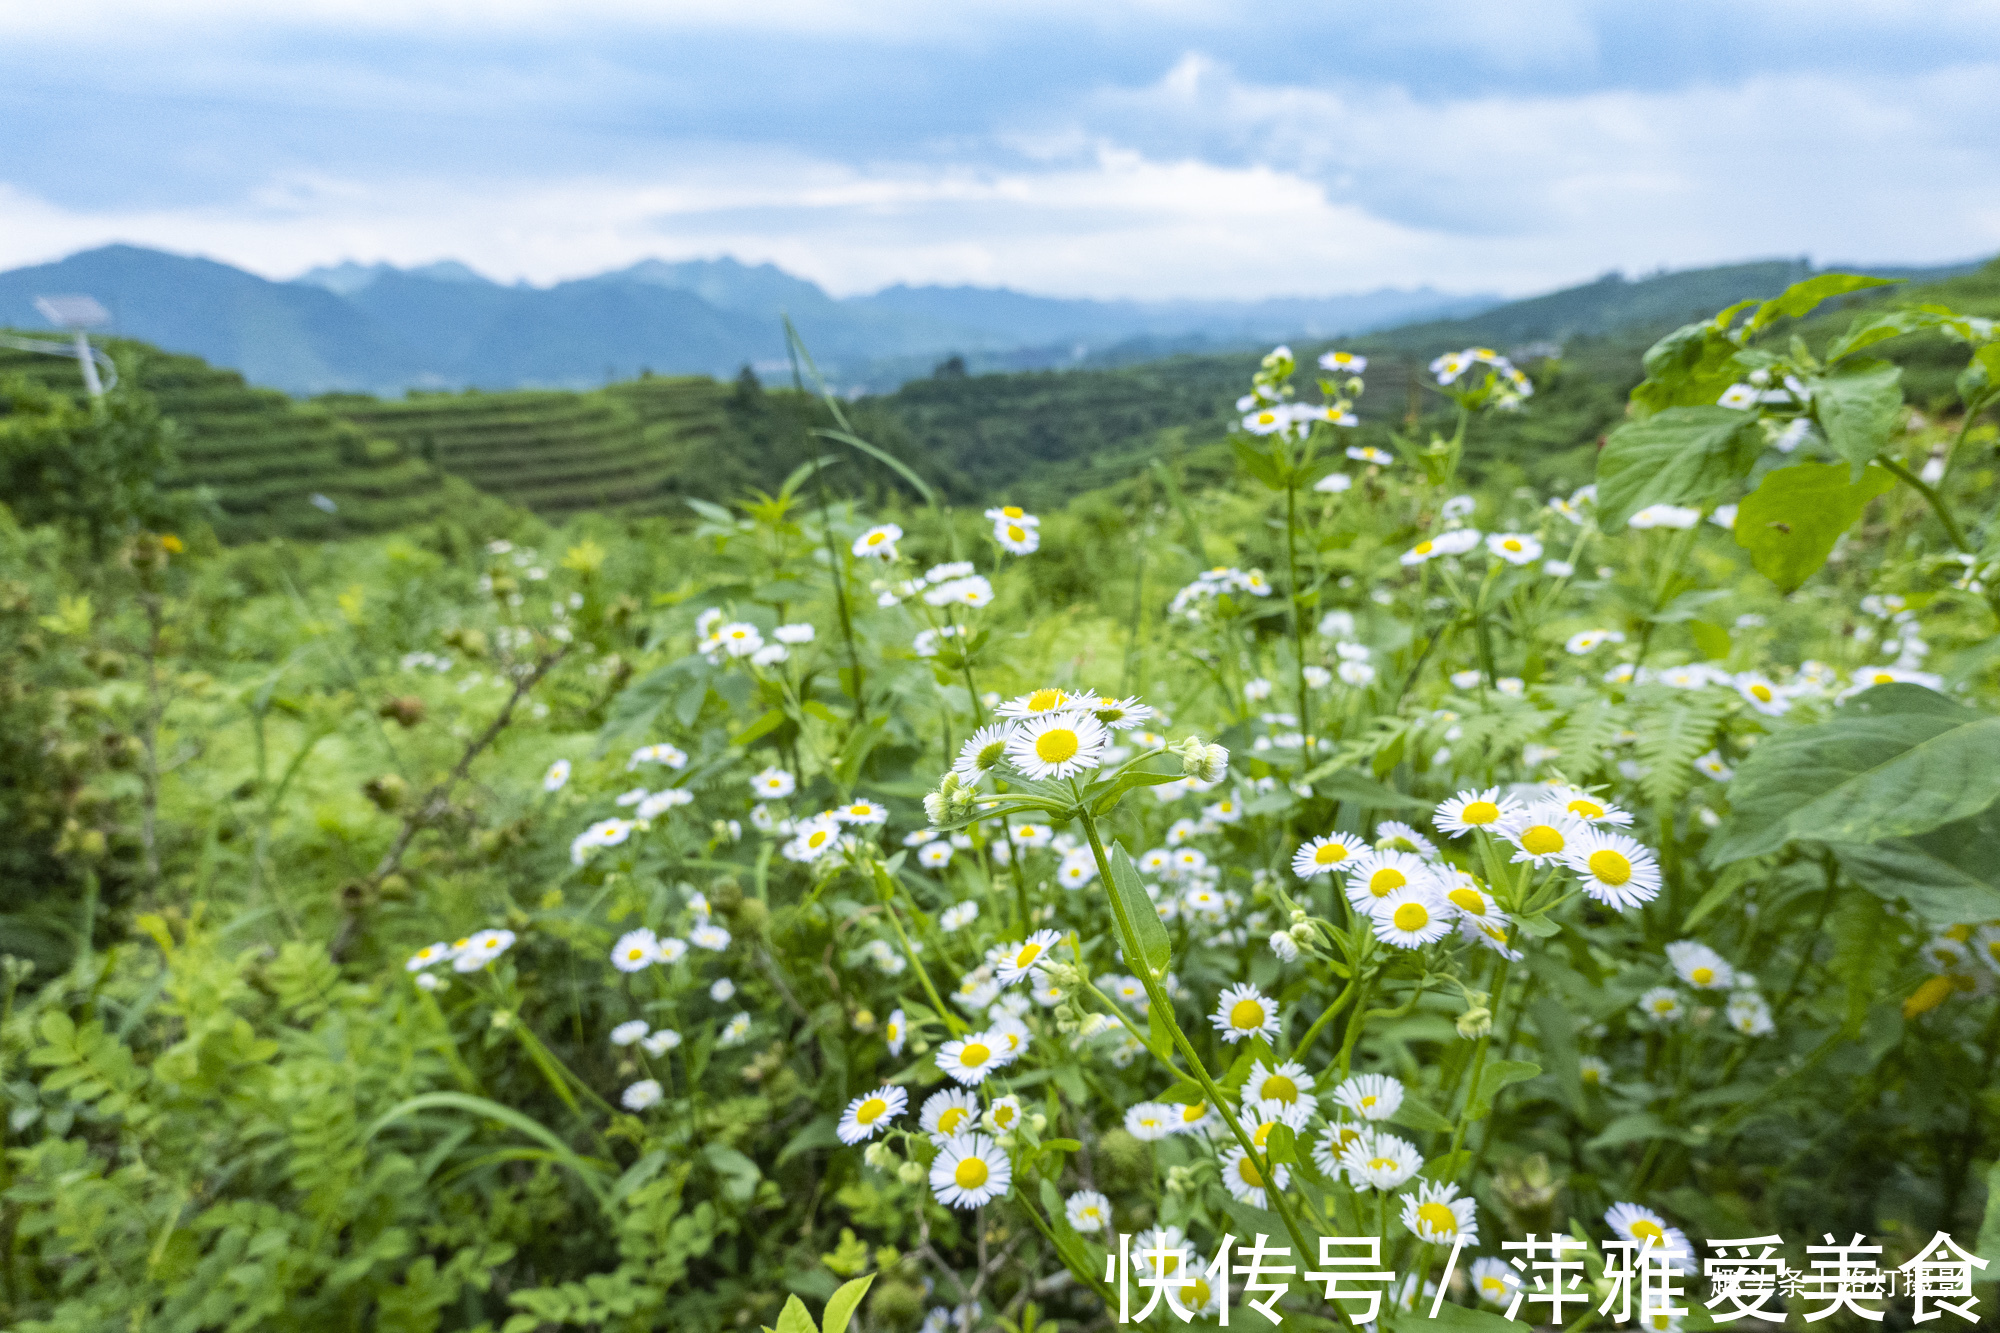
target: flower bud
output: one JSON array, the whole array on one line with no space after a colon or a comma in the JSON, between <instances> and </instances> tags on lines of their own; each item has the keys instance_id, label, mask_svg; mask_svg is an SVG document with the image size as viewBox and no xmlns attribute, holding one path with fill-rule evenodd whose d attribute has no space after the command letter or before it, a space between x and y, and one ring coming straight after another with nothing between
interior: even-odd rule
<instances>
[{"instance_id":1,"label":"flower bud","mask_svg":"<svg viewBox=\"0 0 2000 1333\"><path fill-rule=\"evenodd\" d=\"M1492 1028L1492 1011L1482 1003L1473 1005L1459 1015L1455 1021L1456 1030L1461 1037L1468 1039L1475 1039L1488 1035Z\"/></svg>"},{"instance_id":2,"label":"flower bud","mask_svg":"<svg viewBox=\"0 0 2000 1333\"><path fill-rule=\"evenodd\" d=\"M877 1142L870 1144L864 1153L864 1161L872 1168L886 1172L897 1170L902 1163L900 1157L885 1143Z\"/></svg>"},{"instance_id":3,"label":"flower bud","mask_svg":"<svg viewBox=\"0 0 2000 1333\"><path fill-rule=\"evenodd\" d=\"M897 1170L897 1178L904 1184L915 1185L924 1182L927 1176L926 1168L920 1163L913 1161L906 1161Z\"/></svg>"},{"instance_id":4,"label":"flower bud","mask_svg":"<svg viewBox=\"0 0 2000 1333\"><path fill-rule=\"evenodd\" d=\"M1273 952L1281 961L1288 962L1296 960L1299 955L1299 948L1297 943L1287 931L1277 931L1269 935L1269 944Z\"/></svg>"}]
</instances>

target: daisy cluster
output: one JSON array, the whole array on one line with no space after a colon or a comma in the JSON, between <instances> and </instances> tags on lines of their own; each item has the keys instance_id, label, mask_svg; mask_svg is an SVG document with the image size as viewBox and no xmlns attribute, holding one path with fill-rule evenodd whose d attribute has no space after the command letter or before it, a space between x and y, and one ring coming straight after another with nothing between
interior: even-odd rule
<instances>
[{"instance_id":1,"label":"daisy cluster","mask_svg":"<svg viewBox=\"0 0 2000 1333\"><path fill-rule=\"evenodd\" d=\"M1838 704L1874 686L1908 682L1936 690L1944 685L1942 676L1901 665L1861 667L1845 677L1835 668L1811 659L1789 670L1732 672L1710 663L1694 663L1661 668L1639 667L1624 662L1604 672L1605 683L1622 686L1656 684L1674 689L1693 690L1717 688L1735 691L1752 709L1765 716L1782 716L1801 700L1829 700ZM1622 642L1622 636L1607 630L1592 630L1573 635L1565 646L1573 654L1584 657L1607 643ZM1919 662L1929 647L1918 642L1914 656L1902 660Z\"/></svg>"},{"instance_id":2,"label":"daisy cluster","mask_svg":"<svg viewBox=\"0 0 2000 1333\"><path fill-rule=\"evenodd\" d=\"M1706 1010L1720 999L1726 1022L1739 1034L1754 1037L1768 1034L1775 1028L1771 1011L1752 974L1732 967L1714 948L1695 940L1679 940L1666 945L1665 956L1680 985L1690 989ZM1673 984L1651 987L1640 996L1635 1007L1642 1022L1650 1027L1665 1027L1678 1022L1690 1012L1681 991Z\"/></svg>"},{"instance_id":3,"label":"daisy cluster","mask_svg":"<svg viewBox=\"0 0 2000 1333\"><path fill-rule=\"evenodd\" d=\"M1421 540L1400 556L1400 563L1406 567L1414 567L1442 557L1462 557L1482 548L1493 559L1513 566L1525 566L1542 560L1545 546L1537 535L1521 532L1499 532L1487 534L1469 526L1444 529L1434 537Z\"/></svg>"},{"instance_id":4,"label":"daisy cluster","mask_svg":"<svg viewBox=\"0 0 2000 1333\"><path fill-rule=\"evenodd\" d=\"M1239 593L1261 598L1270 596L1273 590L1263 571L1256 569L1245 571L1232 567L1217 566L1203 572L1176 593L1169 606L1169 614L1195 622L1201 621L1208 606L1223 595Z\"/></svg>"},{"instance_id":5,"label":"daisy cluster","mask_svg":"<svg viewBox=\"0 0 2000 1333\"><path fill-rule=\"evenodd\" d=\"M1943 978L1951 991L1961 991L1976 997L1985 997L2000 989L2000 920L1991 920L1982 924L1960 923L1934 935L1922 946L1919 954L1937 978Z\"/></svg>"},{"instance_id":6,"label":"daisy cluster","mask_svg":"<svg viewBox=\"0 0 2000 1333\"><path fill-rule=\"evenodd\" d=\"M1253 377L1251 391L1236 402L1241 428L1249 434L1294 439L1303 437L1319 424L1348 427L1360 424L1353 411L1353 398L1364 390L1360 375L1367 367L1364 355L1332 350L1319 357L1319 367L1330 375L1346 375L1344 382L1329 377L1319 380L1326 401L1317 404L1294 401L1295 390L1289 382L1297 364L1290 347L1281 345L1265 355Z\"/></svg>"},{"instance_id":7,"label":"daisy cluster","mask_svg":"<svg viewBox=\"0 0 2000 1333\"><path fill-rule=\"evenodd\" d=\"M448 962L454 972L465 974L481 970L503 955L516 941L515 932L502 928L488 928L460 938L448 944L440 941L419 949L405 962L406 971L414 975L415 983L423 990L436 990L440 984L438 976L430 969Z\"/></svg>"},{"instance_id":8,"label":"daisy cluster","mask_svg":"<svg viewBox=\"0 0 2000 1333\"><path fill-rule=\"evenodd\" d=\"M1429 363L1428 369L1440 387L1449 387L1481 364L1488 366L1493 387L1492 405L1501 408L1516 408L1534 393L1534 386L1529 377L1513 365L1510 359L1490 347L1474 347L1461 351L1442 354Z\"/></svg>"}]
</instances>

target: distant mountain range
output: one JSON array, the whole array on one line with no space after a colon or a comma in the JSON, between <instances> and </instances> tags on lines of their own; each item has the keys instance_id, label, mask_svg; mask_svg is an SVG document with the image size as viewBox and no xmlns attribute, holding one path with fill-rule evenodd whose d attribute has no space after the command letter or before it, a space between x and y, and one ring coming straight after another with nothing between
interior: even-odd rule
<instances>
[{"instance_id":1,"label":"distant mountain range","mask_svg":"<svg viewBox=\"0 0 2000 1333\"><path fill-rule=\"evenodd\" d=\"M1496 304L1495 297L1454 295L1426 288L1251 302L1057 300L994 288L897 286L866 296L835 299L815 284L767 264L753 267L728 258L679 262L648 260L619 271L544 287L499 284L452 260L409 269L345 262L277 283L220 262L113 244L48 264L0 273L0 326L38 327L34 296L86 292L113 312L113 332L238 369L252 382L300 394L340 391L394 394L410 388L586 388L651 372L731 375L747 363L768 376L786 365L780 316L790 314L817 361L844 387L891 388L956 354L974 370L1064 367L1134 340L1169 340L1179 348L1232 347L1280 337L1348 335L1404 322L1469 314Z\"/></svg>"},{"instance_id":2,"label":"distant mountain range","mask_svg":"<svg viewBox=\"0 0 2000 1333\"><path fill-rule=\"evenodd\" d=\"M897 285L866 296L839 298L770 264L750 266L729 258L675 262L650 259L618 271L545 287L497 284L455 260L412 268L344 262L277 283L220 262L113 244L48 264L0 273L0 327L37 328L36 295L89 293L113 312L113 332L236 369L251 382L303 396L335 391L395 395L410 389L589 388L651 372L731 375L747 364L769 379L786 372L780 317L790 315L820 365L841 389L891 390L957 355L973 373L1131 364L1178 353L1240 350L1282 339L1312 341L1382 332L1410 354L1473 342L1510 346L1680 322L1711 311L1747 292L1771 292L1816 270L1805 260L1776 260L1625 278L1615 273L1550 295L1510 302L1425 288L1247 302L1062 300L995 288ZM1861 266L1881 276L1938 280L1978 267L1969 263L1928 268Z\"/></svg>"}]
</instances>

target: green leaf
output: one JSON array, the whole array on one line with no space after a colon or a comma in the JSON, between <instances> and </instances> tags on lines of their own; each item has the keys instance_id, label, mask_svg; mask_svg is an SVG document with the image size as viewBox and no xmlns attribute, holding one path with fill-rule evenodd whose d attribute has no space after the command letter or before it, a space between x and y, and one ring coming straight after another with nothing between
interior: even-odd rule
<instances>
[{"instance_id":1,"label":"green leaf","mask_svg":"<svg viewBox=\"0 0 2000 1333\"><path fill-rule=\"evenodd\" d=\"M1801 317L1809 313L1825 300L1853 291L1892 284L1900 280L1841 273L1822 273L1792 285L1777 297L1763 303L1749 321L1748 327L1752 331L1762 329L1782 317Z\"/></svg>"},{"instance_id":2,"label":"green leaf","mask_svg":"<svg viewBox=\"0 0 2000 1333\"><path fill-rule=\"evenodd\" d=\"M1838 537L1858 520L1869 501L1893 487L1895 479L1883 468L1868 465L1858 481L1850 480L1850 470L1840 465L1806 461L1774 470L1740 503L1734 528L1736 544L1750 552L1754 566L1784 592L1791 593L1824 564Z\"/></svg>"},{"instance_id":3,"label":"green leaf","mask_svg":"<svg viewBox=\"0 0 2000 1333\"><path fill-rule=\"evenodd\" d=\"M1726 628L1701 620L1690 620L1687 625L1697 649L1707 661L1725 661L1731 654L1731 637Z\"/></svg>"},{"instance_id":4,"label":"green leaf","mask_svg":"<svg viewBox=\"0 0 2000 1333\"><path fill-rule=\"evenodd\" d=\"M1468 1106L1468 1119L1475 1121L1483 1118L1490 1113L1498 1093L1506 1086L1538 1076L1542 1068L1534 1062L1508 1060L1490 1061L1483 1069L1476 1089Z\"/></svg>"},{"instance_id":5,"label":"green leaf","mask_svg":"<svg viewBox=\"0 0 2000 1333\"><path fill-rule=\"evenodd\" d=\"M722 1179L725 1196L737 1202L748 1202L755 1194L761 1174L755 1161L740 1151L724 1144L711 1142L703 1149L703 1155Z\"/></svg>"},{"instance_id":6,"label":"green leaf","mask_svg":"<svg viewBox=\"0 0 2000 1333\"><path fill-rule=\"evenodd\" d=\"M861 1301L867 1292L876 1275L872 1273L845 1283L828 1302L823 1312L822 1323L822 1333L844 1333Z\"/></svg>"},{"instance_id":7,"label":"green leaf","mask_svg":"<svg viewBox=\"0 0 2000 1333\"><path fill-rule=\"evenodd\" d=\"M782 708L771 708L733 737L730 742L731 746L746 747L786 723L787 716Z\"/></svg>"},{"instance_id":8,"label":"green leaf","mask_svg":"<svg viewBox=\"0 0 2000 1333\"><path fill-rule=\"evenodd\" d=\"M1987 1200L1983 1219L1975 1242L1974 1251L1980 1257L1988 1260L1989 1267L1983 1272L2000 1276L2000 1160L1996 1160L1988 1172L1986 1180Z\"/></svg>"},{"instance_id":9,"label":"green leaf","mask_svg":"<svg viewBox=\"0 0 2000 1333\"><path fill-rule=\"evenodd\" d=\"M1935 735L1829 789L1790 816L1786 822L1791 836L1827 842L1868 843L1922 833L1979 813L2000 798L2000 718L1985 718Z\"/></svg>"},{"instance_id":10,"label":"green leaf","mask_svg":"<svg viewBox=\"0 0 2000 1333\"><path fill-rule=\"evenodd\" d=\"M1280 1123L1273 1126L1267 1133L1264 1150L1267 1161L1273 1164L1295 1164L1298 1159L1294 1134L1290 1127Z\"/></svg>"},{"instance_id":11,"label":"green leaf","mask_svg":"<svg viewBox=\"0 0 2000 1333\"><path fill-rule=\"evenodd\" d=\"M1434 1330L1438 1333L1520 1333L1522 1324L1508 1320L1496 1313L1454 1304L1448 1299L1436 1307L1436 1316L1432 1319L1430 1304L1421 1303L1416 1317L1422 1319L1424 1328Z\"/></svg>"},{"instance_id":12,"label":"green leaf","mask_svg":"<svg viewBox=\"0 0 2000 1333\"><path fill-rule=\"evenodd\" d=\"M1270 489L1279 490L1284 488L1284 481L1277 460L1241 436L1233 436L1230 442L1238 459L1253 477Z\"/></svg>"},{"instance_id":13,"label":"green leaf","mask_svg":"<svg viewBox=\"0 0 2000 1333\"><path fill-rule=\"evenodd\" d=\"M817 1333L810 1315L802 1300L795 1294L790 1296L780 1315L776 1328L774 1333Z\"/></svg>"},{"instance_id":14,"label":"green leaf","mask_svg":"<svg viewBox=\"0 0 2000 1333\"><path fill-rule=\"evenodd\" d=\"M1864 467L1887 447L1903 408L1900 367L1883 360L1863 360L1844 364L1813 384L1813 403L1822 429L1834 451L1849 462L1853 478L1860 479Z\"/></svg>"},{"instance_id":15,"label":"green leaf","mask_svg":"<svg viewBox=\"0 0 2000 1333\"><path fill-rule=\"evenodd\" d=\"M837 441L858 449L890 467L914 488L927 504L936 504L936 496L931 487L904 463L879 447L846 431L829 429L814 429L813 435Z\"/></svg>"},{"instance_id":16,"label":"green leaf","mask_svg":"<svg viewBox=\"0 0 2000 1333\"><path fill-rule=\"evenodd\" d=\"M1904 902L1930 925L1939 930L1958 923L2000 918L2000 861L1996 861L1992 848L2000 844L2000 805L1971 819L1958 821L1914 838L1888 840L1868 845L1836 844L1831 847L1843 871L1871 892L1886 900Z\"/></svg>"},{"instance_id":17,"label":"green leaf","mask_svg":"<svg viewBox=\"0 0 2000 1333\"><path fill-rule=\"evenodd\" d=\"M1351 770L1340 770L1323 776L1307 775L1317 794L1346 803L1350 802L1364 808L1387 811L1430 809L1433 803L1402 793Z\"/></svg>"},{"instance_id":18,"label":"green leaf","mask_svg":"<svg viewBox=\"0 0 2000 1333\"><path fill-rule=\"evenodd\" d=\"M1453 1129L1453 1123L1426 1103L1415 1097L1406 1095L1390 1122L1415 1130L1448 1133Z\"/></svg>"},{"instance_id":19,"label":"green leaf","mask_svg":"<svg viewBox=\"0 0 2000 1333\"><path fill-rule=\"evenodd\" d=\"M1653 416L1623 424L1612 432L1598 458L1599 521L1606 532L1620 532L1632 513L1656 503L1701 505L1721 494L1738 476L1748 471L1763 444L1750 413L1713 405L1671 407Z\"/></svg>"},{"instance_id":20,"label":"green leaf","mask_svg":"<svg viewBox=\"0 0 2000 1333\"><path fill-rule=\"evenodd\" d=\"M1629 1143L1663 1138L1685 1142L1689 1137L1686 1131L1676 1129L1650 1111L1627 1113L1611 1121L1602 1132L1585 1144L1587 1149L1598 1149L1618 1146Z\"/></svg>"},{"instance_id":21,"label":"green leaf","mask_svg":"<svg viewBox=\"0 0 2000 1333\"><path fill-rule=\"evenodd\" d=\"M1147 967L1154 977L1164 975L1171 961L1171 944L1168 934L1129 857L1122 845L1114 841L1110 851L1110 861L1114 891L1118 893L1130 919L1142 959L1126 961Z\"/></svg>"},{"instance_id":22,"label":"green leaf","mask_svg":"<svg viewBox=\"0 0 2000 1333\"><path fill-rule=\"evenodd\" d=\"M459 1110L507 1125L543 1143L557 1159L570 1168L601 1201L606 1197L606 1182L616 1169L612 1164L599 1159L582 1157L542 1124L524 1113L486 1098L463 1093L442 1091L415 1095L397 1104L373 1122L363 1136L364 1144L400 1118L430 1109L450 1109Z\"/></svg>"}]
</instances>

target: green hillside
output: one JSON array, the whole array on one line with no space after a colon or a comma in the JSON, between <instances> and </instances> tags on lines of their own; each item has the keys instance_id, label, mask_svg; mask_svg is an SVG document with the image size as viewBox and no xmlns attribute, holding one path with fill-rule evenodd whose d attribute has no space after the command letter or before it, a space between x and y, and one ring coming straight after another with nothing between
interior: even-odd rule
<instances>
[{"instance_id":1,"label":"green hillside","mask_svg":"<svg viewBox=\"0 0 2000 1333\"><path fill-rule=\"evenodd\" d=\"M219 512L218 535L231 542L277 536L325 538L385 531L433 518L467 501L470 492L391 440L378 438L323 407L296 401L278 391L248 386L240 374L211 366L197 357L165 353L141 343L113 340L105 344L127 377L153 395L162 413L176 424L178 473L168 485L207 487ZM0 377L19 376L68 392L81 392L77 367L66 358L0 348ZM314 504L316 495L333 510Z\"/></svg>"}]
</instances>

